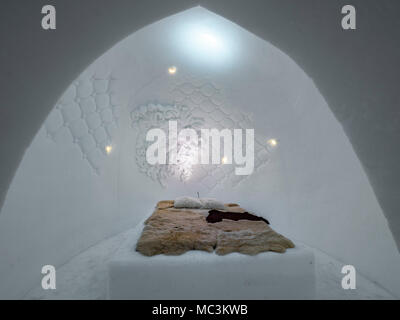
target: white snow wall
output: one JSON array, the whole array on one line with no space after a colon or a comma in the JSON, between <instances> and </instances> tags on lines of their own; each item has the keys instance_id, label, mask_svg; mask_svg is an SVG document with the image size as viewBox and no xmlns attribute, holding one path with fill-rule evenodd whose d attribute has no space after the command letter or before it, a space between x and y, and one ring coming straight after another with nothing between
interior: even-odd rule
<instances>
[{"instance_id":1,"label":"white snow wall","mask_svg":"<svg viewBox=\"0 0 400 320\"><path fill-rule=\"evenodd\" d=\"M400 265L400 258L384 217L364 172L347 138L311 79L287 56L271 45L228 21L202 8L194 8L150 25L120 42L97 60L69 87L56 105L27 151L10 187L0 218L0 298L20 298L41 279L41 267L47 264L58 266L95 243L118 232L131 227L150 214L157 201L183 195L212 196L228 202L236 202L254 213L267 217L277 231L316 247L349 264L353 264L358 271L400 296L400 279L397 275ZM143 159L143 136L149 128L156 126L164 127L167 119L177 119L180 126L219 128L254 128L256 133L256 170L250 177L238 177L233 174L231 165L219 166L208 165L195 167L184 182L180 178L180 168L175 172L149 166ZM202 40L196 44L196 33L204 27L216 35L211 40L215 51L202 51ZM272 138L278 139L278 147L272 148L265 142ZM177 73L171 76L166 70L173 65L177 67ZM106 146L113 147L109 155L105 151Z\"/></svg>"}]
</instances>

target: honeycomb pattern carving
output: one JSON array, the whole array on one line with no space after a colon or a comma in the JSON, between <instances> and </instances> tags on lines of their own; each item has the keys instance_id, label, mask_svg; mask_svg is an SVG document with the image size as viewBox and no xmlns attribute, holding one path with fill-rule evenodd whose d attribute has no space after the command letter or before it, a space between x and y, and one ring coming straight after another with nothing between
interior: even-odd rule
<instances>
[{"instance_id":1,"label":"honeycomb pattern carving","mask_svg":"<svg viewBox=\"0 0 400 320\"><path fill-rule=\"evenodd\" d=\"M113 90L113 82L117 80L110 76L103 78L93 76L88 79L79 79L71 85L57 103L56 106L49 115L45 122L45 128L47 137L55 141L58 135L63 131L68 133L72 137L72 142L78 146L82 154L82 158L86 160L98 175L101 169L101 165L106 155L106 146L111 144L118 128L118 120L120 113L120 107L115 100L115 94Z\"/></svg>"},{"instance_id":2,"label":"honeycomb pattern carving","mask_svg":"<svg viewBox=\"0 0 400 320\"><path fill-rule=\"evenodd\" d=\"M170 89L173 100L173 105L153 104L151 103L135 107L131 113L132 125L138 132L136 144L136 163L142 173L165 186L169 177L174 177L183 182L188 180L199 182L210 191L219 186L223 187L224 185L237 186L250 176L240 176L234 174L235 164L205 165L196 164L192 166L190 174L186 175L180 171L178 165L162 165L150 166L146 160L146 150L149 143L145 140L147 131L153 128L160 128L168 133L168 120L178 120L178 131L183 128L192 128L197 131L201 128L216 128L220 130L224 128L233 129L239 129L254 128L251 114L246 114L229 106L225 100L223 90L210 80L184 76L175 80ZM263 137L255 136L255 155L254 172L268 163L271 150Z\"/></svg>"}]
</instances>

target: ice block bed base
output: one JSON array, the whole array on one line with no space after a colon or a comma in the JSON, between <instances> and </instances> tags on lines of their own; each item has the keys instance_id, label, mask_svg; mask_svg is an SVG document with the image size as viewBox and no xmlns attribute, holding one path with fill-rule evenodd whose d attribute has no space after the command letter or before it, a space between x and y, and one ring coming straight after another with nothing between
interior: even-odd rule
<instances>
[{"instance_id":1,"label":"ice block bed base","mask_svg":"<svg viewBox=\"0 0 400 320\"><path fill-rule=\"evenodd\" d=\"M315 270L313 252L305 246L296 242L296 247L288 250L284 253L266 252L253 256L244 255L239 253L232 253L225 256L219 256L214 253L191 251L179 256L169 256L161 255L150 257L144 256L134 250L138 238L143 227L143 223L132 230L130 235L117 252L109 265L108 299L190 299L313 299L315 295Z\"/></svg>"}]
</instances>

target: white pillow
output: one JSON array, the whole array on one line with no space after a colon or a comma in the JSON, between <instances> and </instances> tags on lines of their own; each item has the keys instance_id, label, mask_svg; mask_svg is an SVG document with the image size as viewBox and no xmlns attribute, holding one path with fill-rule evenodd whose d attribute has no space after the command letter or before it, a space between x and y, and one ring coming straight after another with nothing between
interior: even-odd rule
<instances>
[{"instance_id":1,"label":"white pillow","mask_svg":"<svg viewBox=\"0 0 400 320\"><path fill-rule=\"evenodd\" d=\"M217 209L224 210L225 208L224 204L221 202L215 199L211 198L201 198L200 201L202 205L202 208L207 209Z\"/></svg>"},{"instance_id":2,"label":"white pillow","mask_svg":"<svg viewBox=\"0 0 400 320\"><path fill-rule=\"evenodd\" d=\"M226 209L223 203L213 198L197 198L185 196L181 197L179 197L175 199L174 203L174 207L177 208L183 208L214 209L218 209L222 210Z\"/></svg>"},{"instance_id":3,"label":"white pillow","mask_svg":"<svg viewBox=\"0 0 400 320\"><path fill-rule=\"evenodd\" d=\"M202 204L200 200L196 198L184 196L185 197L179 197L175 199L174 203L174 207L177 208L202 208Z\"/></svg>"}]
</instances>

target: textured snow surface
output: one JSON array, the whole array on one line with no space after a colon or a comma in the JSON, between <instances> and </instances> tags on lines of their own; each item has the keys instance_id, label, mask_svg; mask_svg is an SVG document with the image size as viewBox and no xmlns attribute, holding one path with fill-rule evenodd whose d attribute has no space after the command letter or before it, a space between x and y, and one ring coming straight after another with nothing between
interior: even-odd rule
<instances>
[{"instance_id":1,"label":"textured snow surface","mask_svg":"<svg viewBox=\"0 0 400 320\"><path fill-rule=\"evenodd\" d=\"M122 244L127 240L133 230L128 230L113 237L105 240L90 248L78 255L62 266L57 269L57 290L43 290L40 284L29 292L24 299L106 299L107 293L107 289L108 263ZM342 290L341 283L342 276L341 271L343 264L326 254L314 248L309 248L314 251L316 272L316 299L395 299L392 295L378 285L362 276L358 273L356 278L357 284L357 290Z\"/></svg>"}]
</instances>

